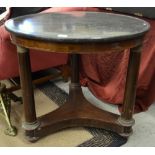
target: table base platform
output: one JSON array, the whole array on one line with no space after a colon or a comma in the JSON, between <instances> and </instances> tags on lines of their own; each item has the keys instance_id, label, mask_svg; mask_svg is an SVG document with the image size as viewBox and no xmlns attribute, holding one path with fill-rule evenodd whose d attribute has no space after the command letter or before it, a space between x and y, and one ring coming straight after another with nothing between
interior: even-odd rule
<instances>
[{"instance_id":1,"label":"table base platform","mask_svg":"<svg viewBox=\"0 0 155 155\"><path fill-rule=\"evenodd\" d=\"M90 127L101 128L113 131L121 135L125 136L129 136L131 132L131 128L132 127L127 127L120 124L118 120L120 116L116 114L102 110L95 106L85 99L84 95L83 95L81 87L77 85L75 86L71 84L70 87L70 91L68 101L63 105L54 111L40 117L36 120L38 121L33 124L29 125L28 129L26 124L25 123L24 127L26 131L26 137L29 141L34 142L43 137L50 134L63 129L71 127ZM32 128L29 130L31 125ZM37 129L32 129L33 128L37 127L35 128ZM130 129L130 130L127 130L127 128Z\"/></svg>"}]
</instances>

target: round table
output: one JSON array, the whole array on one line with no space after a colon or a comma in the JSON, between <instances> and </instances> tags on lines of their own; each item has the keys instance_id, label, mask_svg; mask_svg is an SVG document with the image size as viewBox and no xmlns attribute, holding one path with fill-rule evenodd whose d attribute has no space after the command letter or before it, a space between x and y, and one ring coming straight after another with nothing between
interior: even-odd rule
<instances>
[{"instance_id":1,"label":"round table","mask_svg":"<svg viewBox=\"0 0 155 155\"><path fill-rule=\"evenodd\" d=\"M55 13L35 14L23 16L8 20L5 24L6 29L10 32L12 42L17 45L17 50L19 61L20 74L22 91L24 107L25 121L23 125L27 137L29 141L35 141L44 136L57 131L68 127L83 126L102 128L114 131L123 136L129 136L132 132L132 126L134 123L133 114L133 110L135 102L136 86L139 68L141 52L141 48L143 43L145 34L149 29L149 24L141 19L123 15L107 13L91 12L67 12L63 13ZM128 68L126 79L126 85L122 111L120 115L115 114L102 110L88 102L83 95L81 87L79 83L79 58L80 54L97 54L110 51L111 52L119 52L130 47L130 52ZM71 60L71 83L69 89L69 96L67 101L64 105L52 112L37 118L36 113L33 88L32 83L29 53L29 49L34 49L43 50L46 52L53 52L66 53L70 54Z\"/></svg>"}]
</instances>

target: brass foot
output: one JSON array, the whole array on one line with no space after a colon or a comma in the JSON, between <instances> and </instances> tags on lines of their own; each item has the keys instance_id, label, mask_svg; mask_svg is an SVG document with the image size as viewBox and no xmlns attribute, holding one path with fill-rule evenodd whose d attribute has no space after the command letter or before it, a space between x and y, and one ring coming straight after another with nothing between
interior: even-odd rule
<instances>
[{"instance_id":1,"label":"brass foot","mask_svg":"<svg viewBox=\"0 0 155 155\"><path fill-rule=\"evenodd\" d=\"M8 126L9 127L5 130L5 134L11 136L15 136L17 133L17 129L13 126L12 126L10 118L11 106L11 100L8 93L4 90L6 90L6 86L5 85L0 83L0 108L2 111L2 115L5 119Z\"/></svg>"},{"instance_id":2,"label":"brass foot","mask_svg":"<svg viewBox=\"0 0 155 155\"><path fill-rule=\"evenodd\" d=\"M131 127L135 124L135 120L133 118L129 120L125 120L124 118L120 117L118 119L118 123L126 127Z\"/></svg>"},{"instance_id":3,"label":"brass foot","mask_svg":"<svg viewBox=\"0 0 155 155\"><path fill-rule=\"evenodd\" d=\"M16 136L17 135L17 131L16 127L12 126L8 128L3 132L7 135L12 136Z\"/></svg>"},{"instance_id":4,"label":"brass foot","mask_svg":"<svg viewBox=\"0 0 155 155\"><path fill-rule=\"evenodd\" d=\"M132 132L126 133L122 133L118 135L121 135L123 137L127 138L131 136L133 134L133 130L130 131Z\"/></svg>"},{"instance_id":5,"label":"brass foot","mask_svg":"<svg viewBox=\"0 0 155 155\"><path fill-rule=\"evenodd\" d=\"M124 118L120 117L119 117L117 121L118 121L118 123L122 125L123 127L124 125L124 132L120 134L120 135L124 137L128 137L133 134L132 126L135 124L135 120L133 118L129 120L125 120Z\"/></svg>"},{"instance_id":6,"label":"brass foot","mask_svg":"<svg viewBox=\"0 0 155 155\"><path fill-rule=\"evenodd\" d=\"M29 136L25 136L26 140L32 143L33 143L39 140L39 137L34 137L36 136L33 137Z\"/></svg>"}]
</instances>

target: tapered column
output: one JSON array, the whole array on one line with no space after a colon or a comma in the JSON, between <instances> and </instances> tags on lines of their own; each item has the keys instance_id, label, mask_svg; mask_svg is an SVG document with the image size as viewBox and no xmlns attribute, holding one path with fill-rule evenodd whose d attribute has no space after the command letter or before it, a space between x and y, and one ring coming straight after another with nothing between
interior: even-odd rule
<instances>
[{"instance_id":1,"label":"tapered column","mask_svg":"<svg viewBox=\"0 0 155 155\"><path fill-rule=\"evenodd\" d=\"M72 54L71 57L71 83L79 83L79 54Z\"/></svg>"},{"instance_id":2,"label":"tapered column","mask_svg":"<svg viewBox=\"0 0 155 155\"><path fill-rule=\"evenodd\" d=\"M70 90L75 88L80 87L79 78L79 59L80 55L78 54L72 54L70 58L71 58L71 79Z\"/></svg>"},{"instance_id":3,"label":"tapered column","mask_svg":"<svg viewBox=\"0 0 155 155\"><path fill-rule=\"evenodd\" d=\"M80 55L78 54L71 54L70 58L71 60L71 82L69 86L69 94L68 103L73 104L74 102L74 105L78 105L80 101L80 98L83 97L82 91L79 81L79 61Z\"/></svg>"},{"instance_id":4,"label":"tapered column","mask_svg":"<svg viewBox=\"0 0 155 155\"><path fill-rule=\"evenodd\" d=\"M30 131L32 131L39 127L39 122L37 121L36 114L34 98L34 94L32 82L31 71L31 67L29 54L29 50L25 48L18 46L17 47L18 56L19 62L20 80L22 91L23 101L24 107L25 123L24 122L23 127L26 131L26 135L28 136L32 136L33 138L33 132Z\"/></svg>"},{"instance_id":5,"label":"tapered column","mask_svg":"<svg viewBox=\"0 0 155 155\"><path fill-rule=\"evenodd\" d=\"M140 63L141 50L141 46L137 46L139 47L132 48L130 51L129 61L127 73L126 84L124 98L122 111L121 116L119 119L119 123L122 125L127 127L125 131L127 135L128 134L133 130L131 128L134 123L133 114L134 107L135 103L136 92L138 76Z\"/></svg>"}]
</instances>

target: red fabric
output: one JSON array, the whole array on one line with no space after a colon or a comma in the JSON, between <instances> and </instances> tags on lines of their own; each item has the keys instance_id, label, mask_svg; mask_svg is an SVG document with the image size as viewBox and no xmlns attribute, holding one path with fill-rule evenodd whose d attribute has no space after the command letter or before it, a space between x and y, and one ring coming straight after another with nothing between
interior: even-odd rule
<instances>
[{"instance_id":1,"label":"red fabric","mask_svg":"<svg viewBox=\"0 0 155 155\"><path fill-rule=\"evenodd\" d=\"M114 104L119 104L121 109L121 107L124 95L125 85L125 76L126 74L129 55L129 50L125 50L124 52L112 53L109 52L107 53L92 55L82 55L81 59L82 61L82 76L81 83L86 86L87 85L91 92L98 98L103 101ZM137 87L137 92L135 106L135 113L147 110L150 105L155 101L155 20L153 20L143 19L149 22L151 26L151 28L145 39L148 41L143 44L141 61Z\"/></svg>"},{"instance_id":2,"label":"red fabric","mask_svg":"<svg viewBox=\"0 0 155 155\"><path fill-rule=\"evenodd\" d=\"M92 7L52 7L54 8L50 8L43 12L61 12L74 11L99 11L99 9Z\"/></svg>"},{"instance_id":3,"label":"red fabric","mask_svg":"<svg viewBox=\"0 0 155 155\"><path fill-rule=\"evenodd\" d=\"M127 65L129 56L129 50L125 50L124 52L120 52L112 53L110 52L101 54L91 55L87 54L81 56L81 84L87 86L94 95L101 100L109 103L121 105L123 100L125 84L125 77L127 69ZM147 110L150 105L155 101L155 20L146 20L151 24L151 29L147 35L145 40L148 40L144 45L142 52L142 56L141 60L139 76L138 80L136 100L135 112L139 112L142 111ZM96 8L52 8L53 12L66 11L100 11Z\"/></svg>"}]
</instances>

